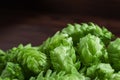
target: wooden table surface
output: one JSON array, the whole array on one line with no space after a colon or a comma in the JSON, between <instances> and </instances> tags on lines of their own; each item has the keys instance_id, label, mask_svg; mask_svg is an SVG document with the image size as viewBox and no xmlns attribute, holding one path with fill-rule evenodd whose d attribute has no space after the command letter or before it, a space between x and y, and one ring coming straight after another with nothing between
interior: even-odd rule
<instances>
[{"instance_id":1,"label":"wooden table surface","mask_svg":"<svg viewBox=\"0 0 120 80\"><path fill-rule=\"evenodd\" d=\"M30 43L34 46L39 45L45 40L49 37L53 35L56 31L60 30L65 27L69 23L76 23L89 22L93 22L101 26L105 26L107 28L116 35L119 36L120 36L120 20L118 19L114 19L101 17L91 16L85 16L77 14L70 14L72 15L64 14L39 14L35 15L24 15L26 16L21 15L3 16L1 17L0 22L0 48L6 50L7 50L15 46L16 46L21 43L23 44L27 44Z\"/></svg>"}]
</instances>

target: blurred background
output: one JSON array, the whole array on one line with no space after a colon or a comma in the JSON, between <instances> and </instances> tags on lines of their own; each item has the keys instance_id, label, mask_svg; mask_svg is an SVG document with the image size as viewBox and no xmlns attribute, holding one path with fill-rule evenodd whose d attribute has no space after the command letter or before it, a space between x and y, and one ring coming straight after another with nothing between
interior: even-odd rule
<instances>
[{"instance_id":1,"label":"blurred background","mask_svg":"<svg viewBox=\"0 0 120 80\"><path fill-rule=\"evenodd\" d=\"M105 26L107 28L116 35L119 36L120 36L120 0L31 0L27 1L23 0L17 1L11 1L13 0L7 1L5 0L0 2L0 48L6 50L18 45L18 44L23 43L21 44L26 44L30 43L34 45L33 46L39 45L45 40L49 37L53 35L56 31L60 30L65 27L69 23L76 23L89 22L93 22L101 26Z\"/></svg>"}]
</instances>

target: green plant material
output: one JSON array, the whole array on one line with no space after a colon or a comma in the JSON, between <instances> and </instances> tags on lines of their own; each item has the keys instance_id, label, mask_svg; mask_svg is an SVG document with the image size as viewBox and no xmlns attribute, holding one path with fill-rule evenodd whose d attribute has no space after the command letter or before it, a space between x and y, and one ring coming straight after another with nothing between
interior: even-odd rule
<instances>
[{"instance_id":1,"label":"green plant material","mask_svg":"<svg viewBox=\"0 0 120 80\"><path fill-rule=\"evenodd\" d=\"M120 80L120 72L112 74L111 78L109 79L112 80Z\"/></svg>"},{"instance_id":2,"label":"green plant material","mask_svg":"<svg viewBox=\"0 0 120 80\"><path fill-rule=\"evenodd\" d=\"M11 80L10 78L6 78L2 79L0 76L0 80ZM13 80L17 80L19 79L11 79Z\"/></svg>"},{"instance_id":3,"label":"green plant material","mask_svg":"<svg viewBox=\"0 0 120 80\"><path fill-rule=\"evenodd\" d=\"M14 48L8 52L11 54L8 54L12 57L10 57L10 61L17 62L21 65L27 69L28 69L34 72L34 73L38 73L42 71L47 69L49 66L49 64L47 60L47 56L43 53L39 51L38 51L36 47L33 47L29 44L25 46L21 45L23 44L20 45L16 48Z\"/></svg>"},{"instance_id":4,"label":"green plant material","mask_svg":"<svg viewBox=\"0 0 120 80\"><path fill-rule=\"evenodd\" d=\"M117 39L111 42L110 43L108 46L108 51L109 55L108 53L110 63L114 69L118 72L120 69L120 38L117 38Z\"/></svg>"},{"instance_id":5,"label":"green plant material","mask_svg":"<svg viewBox=\"0 0 120 80\"><path fill-rule=\"evenodd\" d=\"M97 79L102 80L109 80L112 75L114 71L114 69L111 69L113 68L109 65L111 64L100 63L99 64L93 65L87 69L86 75L92 79L92 80L96 79L99 80Z\"/></svg>"},{"instance_id":6,"label":"green plant material","mask_svg":"<svg viewBox=\"0 0 120 80\"><path fill-rule=\"evenodd\" d=\"M75 65L76 59L75 51L73 47L71 46L66 46L60 45L62 46L56 47L52 52L51 50L50 55L51 63L52 63L55 70L59 71L63 70L69 73L70 71L71 73L71 69L77 66L75 66ZM76 63L77 64L79 65L76 67L80 67L80 63L78 63L80 62Z\"/></svg>"},{"instance_id":7,"label":"green plant material","mask_svg":"<svg viewBox=\"0 0 120 80\"><path fill-rule=\"evenodd\" d=\"M1 73L4 68L6 64L6 53L2 50L0 50L0 75Z\"/></svg>"},{"instance_id":8,"label":"green plant material","mask_svg":"<svg viewBox=\"0 0 120 80\"><path fill-rule=\"evenodd\" d=\"M9 79L7 80L11 79L10 80L16 79L19 80L24 80L24 75L23 75L21 67L20 68L19 64L15 64L11 62L7 62L7 64L5 68L2 72L0 77L5 80Z\"/></svg>"},{"instance_id":9,"label":"green plant material","mask_svg":"<svg viewBox=\"0 0 120 80\"><path fill-rule=\"evenodd\" d=\"M67 36L69 35L67 34L60 33L59 31L57 32L56 33L53 37L49 38L41 45L40 45L39 49L40 48L39 50L49 55L50 51L57 47L61 45L61 44L65 46L71 46L73 44L72 39L72 38Z\"/></svg>"},{"instance_id":10,"label":"green plant material","mask_svg":"<svg viewBox=\"0 0 120 80\"><path fill-rule=\"evenodd\" d=\"M17 47L12 47L14 48L5 51L1 50L0 51L0 80L120 80L120 38L119 38L114 41L113 41L116 37L109 31L104 27L101 27L96 24L89 22L91 23L83 23L79 24L75 23L74 25L70 24L65 28L64 27L61 31L57 31L54 35L50 37L40 45L34 47L29 44L25 45L25 46L21 44Z\"/></svg>"},{"instance_id":11,"label":"green plant material","mask_svg":"<svg viewBox=\"0 0 120 80\"><path fill-rule=\"evenodd\" d=\"M78 24L76 22L74 25L70 24L68 24L68 26L62 30L62 33L66 33L67 34L73 38L73 41L75 45L79 42L79 39L87 35L87 34L91 34L96 36L100 38L105 44L108 44L110 41L114 36L113 34L104 27L102 27L102 28L98 26L98 25L91 22L87 24L87 23Z\"/></svg>"},{"instance_id":12,"label":"green plant material","mask_svg":"<svg viewBox=\"0 0 120 80\"><path fill-rule=\"evenodd\" d=\"M53 70L48 70L44 76L42 71L41 73L40 73L36 79L32 77L30 80L86 80L86 78L81 74L77 73L67 74L63 71L58 72L60 73L54 72L51 71Z\"/></svg>"},{"instance_id":13,"label":"green plant material","mask_svg":"<svg viewBox=\"0 0 120 80\"><path fill-rule=\"evenodd\" d=\"M81 38L79 43L78 44L78 53L81 61L85 66L89 66L100 62L100 58L102 57L103 54L104 56L103 51L103 46L104 46L101 42L100 38L90 34L86 35L85 37Z\"/></svg>"}]
</instances>

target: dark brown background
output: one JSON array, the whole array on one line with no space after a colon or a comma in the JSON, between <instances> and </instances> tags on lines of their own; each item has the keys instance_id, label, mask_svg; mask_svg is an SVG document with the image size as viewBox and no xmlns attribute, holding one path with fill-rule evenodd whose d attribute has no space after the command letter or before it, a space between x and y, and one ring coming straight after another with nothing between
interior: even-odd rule
<instances>
[{"instance_id":1,"label":"dark brown background","mask_svg":"<svg viewBox=\"0 0 120 80\"><path fill-rule=\"evenodd\" d=\"M60 30L65 27L69 23L74 23L89 22L93 22L98 24L98 25L107 27L108 29L118 36L120 36L120 0L44 0L24 1L22 0L18 2L14 1L10 1L0 2L0 44L0 48L6 50L13 47L14 46L16 46L21 43L25 44L32 43L35 47L35 45L39 45L48 37L53 35L56 31Z\"/></svg>"}]
</instances>

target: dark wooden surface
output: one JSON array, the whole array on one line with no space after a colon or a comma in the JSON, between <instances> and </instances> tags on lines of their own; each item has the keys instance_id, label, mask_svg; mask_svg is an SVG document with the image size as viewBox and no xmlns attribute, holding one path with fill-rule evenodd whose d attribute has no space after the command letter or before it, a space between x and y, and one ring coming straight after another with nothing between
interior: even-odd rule
<instances>
[{"instance_id":1,"label":"dark wooden surface","mask_svg":"<svg viewBox=\"0 0 120 80\"><path fill-rule=\"evenodd\" d=\"M39 45L50 36L52 36L56 31L60 30L65 27L69 23L76 23L89 22L93 22L101 26L105 26L107 28L116 35L119 36L120 36L120 20L118 19L114 19L101 17L91 16L85 16L77 14L70 14L72 15L64 14L38 14L34 15L20 15L22 16L18 15L4 16L1 17L0 22L0 48L6 50L18 45L19 44L21 43L26 44L30 43L34 45L34 46Z\"/></svg>"},{"instance_id":2,"label":"dark wooden surface","mask_svg":"<svg viewBox=\"0 0 120 80\"><path fill-rule=\"evenodd\" d=\"M18 0L14 1L16 0L4 1L4 0L0 2L0 5L3 10L3 11L8 10L16 10L14 11L19 10L17 11L22 10L30 11L31 10L40 12L44 11L46 12L61 13L77 13L91 15L95 15L107 17L116 17L117 19L118 15L120 19L120 0L30 0L28 1L24 0L16 1Z\"/></svg>"}]
</instances>

